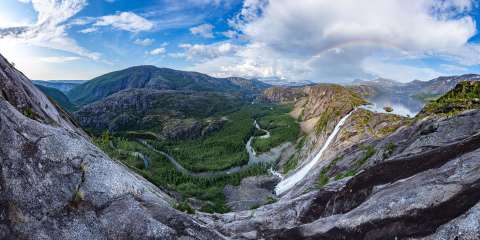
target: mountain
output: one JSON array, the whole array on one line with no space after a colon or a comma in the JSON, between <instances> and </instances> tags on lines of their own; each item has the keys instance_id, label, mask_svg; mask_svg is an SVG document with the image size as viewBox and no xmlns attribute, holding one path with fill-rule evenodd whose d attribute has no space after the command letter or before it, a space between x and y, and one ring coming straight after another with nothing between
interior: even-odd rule
<instances>
[{"instance_id":1,"label":"mountain","mask_svg":"<svg viewBox=\"0 0 480 240\"><path fill-rule=\"evenodd\" d=\"M108 130L112 132L139 131L144 131L153 133L160 138L181 139L197 137L219 128L222 124L221 120L214 121L209 117L219 113L231 111L239 107L244 102L235 96L223 93L181 91L146 89L129 89L111 95L106 98L83 107L74 114L75 118L79 121L80 125L97 133Z\"/></svg>"},{"instance_id":2,"label":"mountain","mask_svg":"<svg viewBox=\"0 0 480 240\"><path fill-rule=\"evenodd\" d=\"M393 80L388 79L380 78L373 80L355 80L348 85L360 86L369 86L375 88L378 92L383 93L390 93L401 94L409 96L422 95L438 95L436 96L442 95L453 89L456 85L462 81L476 81L480 80L480 75L474 74L464 74L466 75L452 76L444 76L433 79L426 81L415 80L410 82L405 83L401 83Z\"/></svg>"},{"instance_id":3,"label":"mountain","mask_svg":"<svg viewBox=\"0 0 480 240\"><path fill-rule=\"evenodd\" d=\"M225 92L243 94L257 94L270 85L258 81L239 78L215 78L201 73L180 71L166 68L158 68L154 66L138 66L123 70L106 74L91 80L74 88L68 93L68 97L76 104L83 105L96 101L123 90L135 88L145 88L161 90L207 91L218 92Z\"/></svg>"},{"instance_id":4,"label":"mountain","mask_svg":"<svg viewBox=\"0 0 480 240\"><path fill-rule=\"evenodd\" d=\"M360 80L356 80L349 86L356 88L359 93L367 98L372 103L374 108L380 110L386 107L392 107L397 114L408 115L412 116L421 111L425 104L441 96L449 91L462 81L476 81L480 80L480 75L474 74L465 74L467 75L439 77L428 81L421 81L417 80L406 83L401 83L386 79L379 79L368 81Z\"/></svg>"},{"instance_id":5,"label":"mountain","mask_svg":"<svg viewBox=\"0 0 480 240\"><path fill-rule=\"evenodd\" d=\"M403 84L394 80L383 78L376 78L378 79L370 80L365 80L357 79L352 82L351 85L364 85L378 87L383 87L381 88L390 87L395 87L402 86Z\"/></svg>"},{"instance_id":6,"label":"mountain","mask_svg":"<svg viewBox=\"0 0 480 240\"><path fill-rule=\"evenodd\" d=\"M427 81L418 81L418 80L410 82L405 85L405 91L411 92L415 95L434 95L439 96L444 94L451 90L458 84L463 81L480 81L480 75L476 74L464 74L466 75L454 76L444 76L440 77Z\"/></svg>"},{"instance_id":7,"label":"mountain","mask_svg":"<svg viewBox=\"0 0 480 240\"><path fill-rule=\"evenodd\" d=\"M48 81L38 80L34 80L33 83L38 86L39 85L51 88L54 88L59 90L63 92L64 93L66 93L72 89L76 86L86 82L87 81L79 80L54 80Z\"/></svg>"},{"instance_id":8,"label":"mountain","mask_svg":"<svg viewBox=\"0 0 480 240\"><path fill-rule=\"evenodd\" d=\"M189 204L195 205L199 199L178 199L175 192L166 192L167 186L156 186L138 174L144 174L146 170L127 168L124 163L110 158L76 125L60 107L53 103L24 76L0 55L0 214L0 239L192 239L201 240L234 239L420 239L428 240L445 239L476 240L480 233L480 123L479 86L477 82L462 82L423 110L427 116L420 114L414 118L405 118L393 114L375 113L359 107L364 101L350 89L335 85L305 86L304 95L291 102L295 105L292 113L302 125L307 121L325 127L318 131L305 132L295 145L287 148L286 152L293 152L292 157L281 158L267 171L262 171L245 181L238 175L196 177L177 172L165 157L152 147L142 152L140 144L128 145L131 154L115 151L115 146L109 148L112 156L125 157L131 161L143 161L169 170L148 175L150 181L160 178L168 179L179 188L202 196L223 190L210 187L200 188L182 180L192 180L204 186L216 181L222 182L233 176L227 187L240 196L268 196L266 204L235 212L211 214L193 211ZM281 193L272 197L272 190L295 179L294 184ZM265 126L279 116L271 116L267 121L258 121ZM106 133L103 140L106 146L111 146L109 137ZM274 128L260 134L275 136ZM288 166L290 170L282 173L274 172ZM212 149L223 143L216 142L208 148ZM258 189L271 189L266 194Z\"/></svg>"},{"instance_id":9,"label":"mountain","mask_svg":"<svg viewBox=\"0 0 480 240\"><path fill-rule=\"evenodd\" d=\"M64 109L70 112L76 111L77 107L72 103L71 103L67 96L61 91L55 88L46 87L41 85L34 85L39 89L47 96L51 98L57 103Z\"/></svg>"}]
</instances>

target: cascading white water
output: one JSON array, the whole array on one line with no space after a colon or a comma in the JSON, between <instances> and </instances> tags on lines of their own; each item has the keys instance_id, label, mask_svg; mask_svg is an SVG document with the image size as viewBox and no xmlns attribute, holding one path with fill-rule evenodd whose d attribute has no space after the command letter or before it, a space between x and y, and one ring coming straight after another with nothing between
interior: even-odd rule
<instances>
[{"instance_id":1,"label":"cascading white water","mask_svg":"<svg viewBox=\"0 0 480 240\"><path fill-rule=\"evenodd\" d=\"M272 175L277 177L281 179L282 181L283 179L283 175L273 169L273 168L272 166L269 170L270 174L272 174Z\"/></svg>"},{"instance_id":2,"label":"cascading white water","mask_svg":"<svg viewBox=\"0 0 480 240\"><path fill-rule=\"evenodd\" d=\"M327 139L325 143L320 150L310 162L306 164L293 174L285 178L280 182L279 182L275 188L275 192L277 195L281 195L290 189L296 184L304 178L310 171L320 160L324 152L335 138L338 133L345 122L353 112L352 110L350 113L343 117L335 127L333 131Z\"/></svg>"}]
</instances>

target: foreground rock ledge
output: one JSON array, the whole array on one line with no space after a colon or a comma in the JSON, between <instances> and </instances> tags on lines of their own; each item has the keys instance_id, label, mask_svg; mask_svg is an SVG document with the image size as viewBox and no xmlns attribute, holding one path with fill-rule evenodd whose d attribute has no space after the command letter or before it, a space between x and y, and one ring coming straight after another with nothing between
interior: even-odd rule
<instances>
[{"instance_id":1,"label":"foreground rock ledge","mask_svg":"<svg viewBox=\"0 0 480 240\"><path fill-rule=\"evenodd\" d=\"M172 208L171 199L157 188L119 163L110 159L80 134L71 129L44 124L26 117L20 113L6 100L0 97L0 239L183 239L222 239L220 235L197 222L190 217Z\"/></svg>"}]
</instances>

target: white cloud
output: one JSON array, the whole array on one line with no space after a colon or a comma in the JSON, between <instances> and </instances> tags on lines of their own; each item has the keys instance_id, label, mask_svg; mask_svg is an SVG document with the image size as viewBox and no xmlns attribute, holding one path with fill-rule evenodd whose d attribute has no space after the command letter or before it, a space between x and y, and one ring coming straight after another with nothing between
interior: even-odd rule
<instances>
[{"instance_id":1,"label":"white cloud","mask_svg":"<svg viewBox=\"0 0 480 240\"><path fill-rule=\"evenodd\" d=\"M421 50L440 49L449 47L462 46L469 38L475 34L475 25L471 17L466 17L448 20L442 18L451 14L450 10L445 13L435 0L420 0L414 1L392 0L372 0L367 4L354 0L340 0L334 4L326 0L306 0L301 4L286 0L273 1L264 9L261 17L243 26L241 30L249 37L254 40L264 42L279 51L289 51L293 49L299 53L311 52L317 54L329 49L346 45L367 42L384 45L405 50ZM452 6L455 2L447 0ZM459 6L465 6L462 0ZM432 15L432 8L436 9Z\"/></svg>"},{"instance_id":2,"label":"white cloud","mask_svg":"<svg viewBox=\"0 0 480 240\"><path fill-rule=\"evenodd\" d=\"M381 59L387 62L408 56L434 55L448 56L456 61L479 52L476 47L468 46L468 39L477 33L473 18L467 15L472 8L472 0L418 0L414 1L396 0L371 0L367 2L355 0L340 0L333 2L329 0L303 0L300 5L297 1L285 0L244 0L242 11L228 22L235 32L242 34L241 38L247 40L248 44L229 56L221 55L221 60L213 59L197 63L195 68L206 69L211 73L250 75L255 72L264 76L269 74L290 79L322 81L348 81L355 78L371 77L381 73L391 76L399 71L393 71L393 65L372 64L372 59L379 59L378 53L383 53ZM416 75L423 77L432 76L439 73L427 67L418 67L394 64L409 73L401 76L407 78ZM387 67L390 71L379 71L380 67Z\"/></svg>"},{"instance_id":3,"label":"white cloud","mask_svg":"<svg viewBox=\"0 0 480 240\"><path fill-rule=\"evenodd\" d=\"M149 54L153 56L162 55L166 52L166 49L162 47L163 48L157 48L149 52Z\"/></svg>"},{"instance_id":4,"label":"white cloud","mask_svg":"<svg viewBox=\"0 0 480 240\"><path fill-rule=\"evenodd\" d=\"M223 35L228 38L234 38L238 37L238 32L231 30L227 30L229 31L222 32L222 36Z\"/></svg>"},{"instance_id":5,"label":"white cloud","mask_svg":"<svg viewBox=\"0 0 480 240\"><path fill-rule=\"evenodd\" d=\"M200 6L204 5L211 6L216 6L214 7L225 5L223 6L227 6L231 4L234 0L186 0L185 2L188 4Z\"/></svg>"},{"instance_id":6,"label":"white cloud","mask_svg":"<svg viewBox=\"0 0 480 240\"><path fill-rule=\"evenodd\" d=\"M148 20L132 12L123 12L112 15L100 17L94 25L95 26L111 26L114 28L131 32L138 32L151 30L154 26L154 24Z\"/></svg>"},{"instance_id":7,"label":"white cloud","mask_svg":"<svg viewBox=\"0 0 480 240\"><path fill-rule=\"evenodd\" d=\"M194 35L197 35L206 38L212 38L214 37L213 32L214 26L210 24L203 24L198 26L190 28L190 32Z\"/></svg>"},{"instance_id":8,"label":"white cloud","mask_svg":"<svg viewBox=\"0 0 480 240\"><path fill-rule=\"evenodd\" d=\"M67 26L65 22L75 15L87 5L86 0L24 0L21 2L31 3L37 15L37 20L35 24L22 27L0 29L0 44L6 44L13 41L27 45L31 45L64 51L76 54L83 57L98 60L101 54L92 52L78 45L74 39L70 38L66 32Z\"/></svg>"},{"instance_id":9,"label":"white cloud","mask_svg":"<svg viewBox=\"0 0 480 240\"><path fill-rule=\"evenodd\" d=\"M155 41L154 39L146 38L144 39L136 39L134 42L134 44L142 46L148 46L152 45Z\"/></svg>"},{"instance_id":10,"label":"white cloud","mask_svg":"<svg viewBox=\"0 0 480 240\"><path fill-rule=\"evenodd\" d=\"M82 59L79 57L70 57L59 56L55 57L43 57L39 58L40 61L50 63L62 63L76 61Z\"/></svg>"},{"instance_id":11,"label":"white cloud","mask_svg":"<svg viewBox=\"0 0 480 240\"><path fill-rule=\"evenodd\" d=\"M91 28L86 28L79 31L81 33L88 34L86 33L90 33L95 32L99 29L95 27L89 27Z\"/></svg>"},{"instance_id":12,"label":"white cloud","mask_svg":"<svg viewBox=\"0 0 480 240\"><path fill-rule=\"evenodd\" d=\"M185 51L181 53L171 54L171 56L176 57L183 57L190 60L203 60L210 59L232 54L238 51L241 47L228 42L220 42L208 45L200 44L180 44L179 47Z\"/></svg>"},{"instance_id":13,"label":"white cloud","mask_svg":"<svg viewBox=\"0 0 480 240\"><path fill-rule=\"evenodd\" d=\"M212 51L217 54L207 54L201 61L197 61L191 70L203 72L219 77L237 76L250 77L277 77L282 78L296 76L296 79L305 79L306 75L310 69L305 63L299 60L288 59L277 53L267 48L264 44L257 43L253 43L245 46L240 46L232 45L232 51L223 51L222 54L218 54L214 45L195 48L195 52L190 49L191 60L195 55L197 58L201 55L197 52L204 52L208 53ZM229 43L222 43L225 45ZM205 51L198 51L201 49Z\"/></svg>"}]
</instances>

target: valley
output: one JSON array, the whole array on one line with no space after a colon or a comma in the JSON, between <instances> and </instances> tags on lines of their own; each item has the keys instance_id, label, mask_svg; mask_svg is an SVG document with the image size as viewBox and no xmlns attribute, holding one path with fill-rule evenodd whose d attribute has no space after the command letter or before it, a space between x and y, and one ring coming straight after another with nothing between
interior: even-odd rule
<instances>
[{"instance_id":1,"label":"valley","mask_svg":"<svg viewBox=\"0 0 480 240\"><path fill-rule=\"evenodd\" d=\"M67 93L79 107L73 114L80 125L90 133L95 143L112 158L121 162L159 187L171 193L181 203L179 207L184 211L225 212L231 211L225 193L226 186L239 186L242 179L262 175L268 175L268 169L274 168L281 156L288 157L292 154L291 146L295 144L300 134L299 124L289 113L293 107L289 105L282 105L256 100L261 92L256 88L268 85L236 78L217 80L198 73L188 73L191 77L185 79L185 85L179 88L175 74L181 78L186 74L178 71L142 66L106 75L77 86ZM101 98L91 103L86 103L91 100L76 99L75 96L91 96L96 88L106 92ZM211 81L213 89L204 88L198 89L200 81ZM146 83L140 86L134 85L121 89L125 81ZM225 88L217 89L218 85L215 81L225 81ZM119 89L116 92L107 89ZM78 93L85 90L90 93ZM197 81L193 77L203 79ZM265 190L273 192L273 188Z\"/></svg>"},{"instance_id":2,"label":"valley","mask_svg":"<svg viewBox=\"0 0 480 240\"><path fill-rule=\"evenodd\" d=\"M260 104L248 104L237 111L223 117L226 122L221 129L206 136L194 139L176 140L142 139L140 134L127 138L105 132L93 141L114 159L119 160L158 186L181 194L180 201L185 201L184 206L189 206L188 201L202 205L198 210L210 212L224 212L228 211L224 197L223 188L227 185L239 185L241 180L246 177L267 174L267 170L275 165L281 151L273 157L260 157L273 148L287 142L295 142L299 132L299 127L288 114L289 107ZM265 133L254 125L255 120L272 131L267 139L262 137ZM265 145L255 146L256 139L266 141ZM148 157L148 167L143 157L133 154L138 152ZM253 149L254 153L250 157L248 149Z\"/></svg>"},{"instance_id":3,"label":"valley","mask_svg":"<svg viewBox=\"0 0 480 240\"><path fill-rule=\"evenodd\" d=\"M43 214L31 208L31 199L55 199L34 203L43 208L51 208L63 214L48 216L49 221L71 221L64 218L74 218L74 229L96 221L99 232L112 231L126 239L134 232L142 240L149 230L132 228L135 224L119 228L116 222L125 218L138 220L150 228L160 229L167 225L170 230L156 235L173 239L188 236L197 239L219 239L231 237L242 239L338 239L359 237L363 239L442 237L456 236L455 227L465 227L464 218L478 215L478 119L480 103L480 83L475 81L461 81L440 97L431 100L413 117L373 110L364 94L371 91L367 85L348 87L332 84L285 87L272 87L236 78L224 89L167 88L147 85L121 87L130 74L114 74L113 80L105 77L78 85L77 96L89 96L87 100L70 100L70 94L35 86L1 57L3 91L0 100L1 151L9 155L0 158L6 172L0 179L3 187L6 179L12 179L23 188L6 188L9 205L9 218ZM62 226L46 227L44 222L30 221L19 225L0 222L0 227L8 226L7 236L23 232L34 234L41 229L54 236L74 233ZM166 70L159 70L160 76L135 74L134 81L149 82L164 78L162 84L170 86L168 81L177 81L170 70L167 78L163 76ZM82 85L96 86L96 81L118 91L105 89L93 102L90 97L98 90ZM190 73L207 81L225 81ZM62 110L69 100L75 108ZM34 180L36 188L29 187Z\"/></svg>"},{"instance_id":4,"label":"valley","mask_svg":"<svg viewBox=\"0 0 480 240\"><path fill-rule=\"evenodd\" d=\"M413 96L407 86L392 81L382 80L357 82L352 86L345 87L331 84L285 87L271 87L265 84L238 78L216 79L197 73L183 73L179 71L148 66L139 66L108 74L75 86L66 94L41 86L42 91L70 111L79 123L93 138L93 142L112 158L119 161L174 197L178 203L177 208L188 213L200 212L223 213L256 208L274 202L308 177L315 167L323 170L313 184L318 187L356 175L377 151L369 142L386 137L412 122L412 118L419 109L406 108L392 103L404 96ZM351 169L346 169L329 176L328 172L344 159L340 156L330 162L324 160L332 157L332 152L355 146L363 150L363 156ZM388 145L389 152L396 150L396 143ZM385 108L392 107L394 114L388 113ZM207 85L200 88L200 81L206 81ZM432 109L432 103L424 109ZM335 150L330 146L336 142ZM99 95L91 101L93 95ZM69 97L76 103L69 102ZM214 82L219 80L223 85ZM88 96L87 100L80 96Z\"/></svg>"}]
</instances>

